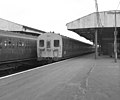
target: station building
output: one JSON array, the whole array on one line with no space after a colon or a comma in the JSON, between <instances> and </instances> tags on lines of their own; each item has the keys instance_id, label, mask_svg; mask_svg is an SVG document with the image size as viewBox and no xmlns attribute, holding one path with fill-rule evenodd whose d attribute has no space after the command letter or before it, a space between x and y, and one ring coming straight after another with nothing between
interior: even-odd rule
<instances>
[{"instance_id":1,"label":"station building","mask_svg":"<svg viewBox=\"0 0 120 100\"><path fill-rule=\"evenodd\" d=\"M98 52L99 55L103 54L104 55L114 56L114 52L115 42L117 45L117 54L120 54L120 12L119 10L115 11L116 10L113 10L109 11L104 11L96 13L96 12L90 14L83 17L70 22L66 24L68 30L72 31L83 37L84 37L89 40L93 42L95 45L95 34L97 30L97 44L99 45ZM116 33L116 35L114 34ZM116 42L114 41L116 40ZM116 32L115 31L116 29ZM116 39L115 38L116 36Z\"/></svg>"}]
</instances>

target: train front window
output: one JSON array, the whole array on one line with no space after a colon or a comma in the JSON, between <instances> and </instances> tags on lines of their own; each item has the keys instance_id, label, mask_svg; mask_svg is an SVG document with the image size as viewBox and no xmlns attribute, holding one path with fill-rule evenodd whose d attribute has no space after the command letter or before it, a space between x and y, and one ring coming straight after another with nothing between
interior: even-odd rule
<instances>
[{"instance_id":1,"label":"train front window","mask_svg":"<svg viewBox=\"0 0 120 100\"><path fill-rule=\"evenodd\" d=\"M54 40L54 47L59 47L59 40Z\"/></svg>"},{"instance_id":2,"label":"train front window","mask_svg":"<svg viewBox=\"0 0 120 100\"><path fill-rule=\"evenodd\" d=\"M44 40L40 40L39 42L39 46L42 47L44 47Z\"/></svg>"}]
</instances>

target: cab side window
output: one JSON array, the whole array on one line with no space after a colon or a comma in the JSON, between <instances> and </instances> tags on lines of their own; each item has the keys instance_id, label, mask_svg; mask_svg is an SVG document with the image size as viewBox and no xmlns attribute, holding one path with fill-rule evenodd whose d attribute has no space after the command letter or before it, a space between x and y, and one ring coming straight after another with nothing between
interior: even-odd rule
<instances>
[{"instance_id":1,"label":"cab side window","mask_svg":"<svg viewBox=\"0 0 120 100\"><path fill-rule=\"evenodd\" d=\"M54 40L54 47L59 47L59 40Z\"/></svg>"},{"instance_id":2,"label":"cab side window","mask_svg":"<svg viewBox=\"0 0 120 100\"><path fill-rule=\"evenodd\" d=\"M44 47L44 40L39 40L39 45L40 47Z\"/></svg>"}]
</instances>

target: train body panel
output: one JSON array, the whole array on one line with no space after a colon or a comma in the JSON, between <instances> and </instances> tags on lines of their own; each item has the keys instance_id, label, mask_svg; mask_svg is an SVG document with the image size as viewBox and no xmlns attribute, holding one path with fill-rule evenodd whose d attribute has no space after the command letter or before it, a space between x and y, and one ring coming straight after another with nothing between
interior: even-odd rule
<instances>
[{"instance_id":1,"label":"train body panel","mask_svg":"<svg viewBox=\"0 0 120 100\"><path fill-rule=\"evenodd\" d=\"M93 52L93 46L89 44L84 43L77 40L72 39L65 36L60 35L53 33L47 33L43 34L38 37L37 44L37 52L38 60L44 59L48 59L50 58L54 60L64 59L76 56L80 56L79 55L91 52ZM49 45L51 46L48 46Z\"/></svg>"},{"instance_id":2,"label":"train body panel","mask_svg":"<svg viewBox=\"0 0 120 100\"><path fill-rule=\"evenodd\" d=\"M77 56L91 52L92 52L93 48L92 49L93 46L89 44L84 43L80 41L73 39L63 36L62 35L63 41L63 53L62 57L64 58L68 58Z\"/></svg>"},{"instance_id":3,"label":"train body panel","mask_svg":"<svg viewBox=\"0 0 120 100\"><path fill-rule=\"evenodd\" d=\"M2 31L0 31L0 64L4 62L11 61L22 60L26 59L35 58L37 57L36 48L37 50L37 37L35 36L26 35L17 33Z\"/></svg>"}]
</instances>

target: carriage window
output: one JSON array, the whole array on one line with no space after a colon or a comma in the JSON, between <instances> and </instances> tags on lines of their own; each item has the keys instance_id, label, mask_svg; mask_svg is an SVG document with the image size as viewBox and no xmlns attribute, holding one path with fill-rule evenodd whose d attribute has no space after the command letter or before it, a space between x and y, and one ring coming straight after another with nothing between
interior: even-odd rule
<instances>
[{"instance_id":1,"label":"carriage window","mask_svg":"<svg viewBox=\"0 0 120 100\"><path fill-rule=\"evenodd\" d=\"M47 41L47 48L50 48L50 41Z\"/></svg>"},{"instance_id":2,"label":"carriage window","mask_svg":"<svg viewBox=\"0 0 120 100\"><path fill-rule=\"evenodd\" d=\"M54 47L59 47L59 40L54 40Z\"/></svg>"},{"instance_id":3,"label":"carriage window","mask_svg":"<svg viewBox=\"0 0 120 100\"><path fill-rule=\"evenodd\" d=\"M44 47L44 40L40 40L39 42L39 46L42 47Z\"/></svg>"},{"instance_id":4,"label":"carriage window","mask_svg":"<svg viewBox=\"0 0 120 100\"><path fill-rule=\"evenodd\" d=\"M11 46L11 40L9 40L8 45Z\"/></svg>"},{"instance_id":5,"label":"carriage window","mask_svg":"<svg viewBox=\"0 0 120 100\"><path fill-rule=\"evenodd\" d=\"M22 42L22 46L25 46L24 42Z\"/></svg>"},{"instance_id":6,"label":"carriage window","mask_svg":"<svg viewBox=\"0 0 120 100\"><path fill-rule=\"evenodd\" d=\"M20 40L18 43L19 48L20 47L22 46L22 42Z\"/></svg>"},{"instance_id":7,"label":"carriage window","mask_svg":"<svg viewBox=\"0 0 120 100\"><path fill-rule=\"evenodd\" d=\"M6 48L7 44L7 41L4 41L4 45Z\"/></svg>"},{"instance_id":8,"label":"carriage window","mask_svg":"<svg viewBox=\"0 0 120 100\"><path fill-rule=\"evenodd\" d=\"M0 50L2 47L2 40L0 40Z\"/></svg>"}]
</instances>

